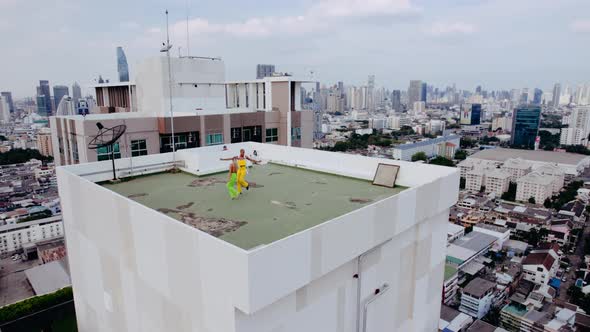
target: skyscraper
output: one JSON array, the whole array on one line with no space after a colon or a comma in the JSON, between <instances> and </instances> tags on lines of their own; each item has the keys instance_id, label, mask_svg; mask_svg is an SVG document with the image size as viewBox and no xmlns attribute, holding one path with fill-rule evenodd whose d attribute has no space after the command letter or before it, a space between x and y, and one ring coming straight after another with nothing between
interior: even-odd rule
<instances>
[{"instance_id":1,"label":"skyscraper","mask_svg":"<svg viewBox=\"0 0 590 332\"><path fill-rule=\"evenodd\" d=\"M82 98L81 89L80 85L76 82L72 85L72 97L74 101L76 103Z\"/></svg>"},{"instance_id":2,"label":"skyscraper","mask_svg":"<svg viewBox=\"0 0 590 332\"><path fill-rule=\"evenodd\" d=\"M535 88L534 91L533 99L532 103L535 105L539 105L541 104L543 91L541 89Z\"/></svg>"},{"instance_id":3,"label":"skyscraper","mask_svg":"<svg viewBox=\"0 0 590 332\"><path fill-rule=\"evenodd\" d=\"M50 116L51 114L51 107L48 105L50 104L47 99L45 95L41 94L38 94L36 98L37 110L37 114L41 116Z\"/></svg>"},{"instance_id":4,"label":"skyscraper","mask_svg":"<svg viewBox=\"0 0 590 332\"><path fill-rule=\"evenodd\" d=\"M8 105L10 113L15 111L11 92L2 92L1 91L0 96L4 97Z\"/></svg>"},{"instance_id":5,"label":"skyscraper","mask_svg":"<svg viewBox=\"0 0 590 332\"><path fill-rule=\"evenodd\" d=\"M122 48L123 47L117 47L117 65L119 77L119 81L122 82L128 82L129 80L129 71L126 56Z\"/></svg>"},{"instance_id":6,"label":"skyscraper","mask_svg":"<svg viewBox=\"0 0 590 332\"><path fill-rule=\"evenodd\" d=\"M539 106L531 105L523 105L514 109L513 113L511 145L516 148L532 149L534 148L535 140L537 136L540 123L541 113L541 109Z\"/></svg>"},{"instance_id":7,"label":"skyscraper","mask_svg":"<svg viewBox=\"0 0 590 332\"><path fill-rule=\"evenodd\" d=\"M421 96L422 90L422 82L419 80L411 80L410 83L408 90L408 109L412 109L415 102L421 101L422 100Z\"/></svg>"},{"instance_id":8,"label":"skyscraper","mask_svg":"<svg viewBox=\"0 0 590 332\"><path fill-rule=\"evenodd\" d=\"M400 112L402 111L401 100L401 91L399 90L393 90L392 93L391 97L392 109L398 112Z\"/></svg>"},{"instance_id":9,"label":"skyscraper","mask_svg":"<svg viewBox=\"0 0 590 332\"><path fill-rule=\"evenodd\" d=\"M40 80L37 89L37 99L38 113L41 115L48 116L52 115L52 108L50 88L48 80ZM42 103L43 109L40 108L39 103L39 97L43 97L43 101Z\"/></svg>"},{"instance_id":10,"label":"skyscraper","mask_svg":"<svg viewBox=\"0 0 590 332\"><path fill-rule=\"evenodd\" d=\"M59 104L64 96L69 96L69 89L67 86L61 85L57 85L53 87L54 101L55 105L55 109L56 111L59 106Z\"/></svg>"},{"instance_id":11,"label":"skyscraper","mask_svg":"<svg viewBox=\"0 0 590 332\"><path fill-rule=\"evenodd\" d=\"M10 109L9 104L7 98L2 95L0 95L0 123L6 123L10 122Z\"/></svg>"},{"instance_id":12,"label":"skyscraper","mask_svg":"<svg viewBox=\"0 0 590 332\"><path fill-rule=\"evenodd\" d=\"M266 77L272 76L272 75L275 71L275 65L269 64L258 64L257 67L257 73L256 78L259 79Z\"/></svg>"},{"instance_id":13,"label":"skyscraper","mask_svg":"<svg viewBox=\"0 0 590 332\"><path fill-rule=\"evenodd\" d=\"M367 103L367 107L368 111L374 111L375 109L375 76L373 75L369 75L368 78L367 91L367 95L366 99Z\"/></svg>"},{"instance_id":14,"label":"skyscraper","mask_svg":"<svg viewBox=\"0 0 590 332\"><path fill-rule=\"evenodd\" d=\"M554 107L558 107L559 105L560 98L561 94L561 85L558 83L556 83L553 88L552 105Z\"/></svg>"},{"instance_id":15,"label":"skyscraper","mask_svg":"<svg viewBox=\"0 0 590 332\"><path fill-rule=\"evenodd\" d=\"M420 101L427 102L427 83L422 81L421 86Z\"/></svg>"}]
</instances>

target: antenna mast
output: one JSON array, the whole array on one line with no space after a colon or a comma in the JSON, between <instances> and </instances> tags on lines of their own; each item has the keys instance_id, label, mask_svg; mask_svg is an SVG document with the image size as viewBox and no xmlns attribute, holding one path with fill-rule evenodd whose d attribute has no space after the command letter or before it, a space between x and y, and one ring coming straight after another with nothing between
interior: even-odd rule
<instances>
[{"instance_id":1,"label":"antenna mast","mask_svg":"<svg viewBox=\"0 0 590 332\"><path fill-rule=\"evenodd\" d=\"M189 22L189 1L191 0L186 0L186 33L187 51L187 57L190 57L190 45Z\"/></svg>"}]
</instances>

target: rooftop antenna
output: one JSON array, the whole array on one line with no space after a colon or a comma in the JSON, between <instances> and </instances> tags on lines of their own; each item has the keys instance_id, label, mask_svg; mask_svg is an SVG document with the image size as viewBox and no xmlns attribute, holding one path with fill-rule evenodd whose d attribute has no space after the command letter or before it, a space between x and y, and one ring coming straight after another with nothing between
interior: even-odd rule
<instances>
[{"instance_id":1,"label":"rooftop antenna","mask_svg":"<svg viewBox=\"0 0 590 332\"><path fill-rule=\"evenodd\" d=\"M189 7L190 0L186 0L186 39L187 45L186 43L187 51L187 57L190 57L190 45L189 22L189 11L190 5Z\"/></svg>"},{"instance_id":2,"label":"rooftop antenna","mask_svg":"<svg viewBox=\"0 0 590 332\"><path fill-rule=\"evenodd\" d=\"M115 165L114 149L114 145L118 139L122 136L126 129L126 125L119 125L109 128L104 127L101 122L97 122L96 125L99 130L93 139L89 142L88 147L90 149L98 149L104 147L109 147L111 154L110 158L112 162L113 182L117 181Z\"/></svg>"},{"instance_id":3,"label":"rooftop antenna","mask_svg":"<svg viewBox=\"0 0 590 332\"><path fill-rule=\"evenodd\" d=\"M172 147L173 167L173 171L177 170L176 169L175 151L176 149L175 143L174 126L173 104L172 99L172 78L170 56L170 50L172 46L169 39L169 25L168 10L165 11L166 19L166 29L167 37L166 42L159 51L161 52L165 52L167 57L168 67L169 91L169 106L171 121L171 139Z\"/></svg>"}]
</instances>

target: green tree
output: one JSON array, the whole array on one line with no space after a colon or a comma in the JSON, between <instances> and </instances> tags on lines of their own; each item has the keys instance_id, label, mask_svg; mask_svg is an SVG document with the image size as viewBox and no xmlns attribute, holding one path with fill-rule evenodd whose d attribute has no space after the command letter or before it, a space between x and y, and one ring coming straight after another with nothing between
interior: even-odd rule
<instances>
[{"instance_id":1,"label":"green tree","mask_svg":"<svg viewBox=\"0 0 590 332\"><path fill-rule=\"evenodd\" d=\"M545 208L549 208L547 209L551 208L552 205L551 200L549 197L547 198L546 198L543 204Z\"/></svg>"},{"instance_id":2,"label":"green tree","mask_svg":"<svg viewBox=\"0 0 590 332\"><path fill-rule=\"evenodd\" d=\"M469 138L465 137L461 137L460 140L460 145L461 149L463 149L472 148L476 146L476 142L473 140Z\"/></svg>"},{"instance_id":3,"label":"green tree","mask_svg":"<svg viewBox=\"0 0 590 332\"><path fill-rule=\"evenodd\" d=\"M534 197L530 197L528 200L528 202L532 204L536 204L536 201Z\"/></svg>"},{"instance_id":4,"label":"green tree","mask_svg":"<svg viewBox=\"0 0 590 332\"><path fill-rule=\"evenodd\" d=\"M440 166L455 167L455 165L453 161L447 158L440 156L438 156L430 160L429 164L440 165Z\"/></svg>"},{"instance_id":5,"label":"green tree","mask_svg":"<svg viewBox=\"0 0 590 332\"><path fill-rule=\"evenodd\" d=\"M340 152L347 151L348 147L348 143L346 142L339 141L338 143L337 141L332 149L334 151L338 151Z\"/></svg>"},{"instance_id":6,"label":"green tree","mask_svg":"<svg viewBox=\"0 0 590 332\"><path fill-rule=\"evenodd\" d=\"M426 161L428 160L427 156L425 152L418 152L413 155L412 154L411 161L414 162L419 160Z\"/></svg>"},{"instance_id":7,"label":"green tree","mask_svg":"<svg viewBox=\"0 0 590 332\"><path fill-rule=\"evenodd\" d=\"M464 150L457 150L455 153L454 158L458 160L465 160L467 157L467 152Z\"/></svg>"},{"instance_id":8,"label":"green tree","mask_svg":"<svg viewBox=\"0 0 590 332\"><path fill-rule=\"evenodd\" d=\"M552 134L548 131L544 130L540 130L538 136L539 134L540 140L540 145L541 149L551 151L560 146L560 135L559 133L554 135Z\"/></svg>"},{"instance_id":9,"label":"green tree","mask_svg":"<svg viewBox=\"0 0 590 332\"><path fill-rule=\"evenodd\" d=\"M589 149L582 145L569 145L565 147L566 152L575 153L579 154L590 155L590 151Z\"/></svg>"},{"instance_id":10,"label":"green tree","mask_svg":"<svg viewBox=\"0 0 590 332\"><path fill-rule=\"evenodd\" d=\"M27 162L32 159L37 159L45 162L54 160L52 159L54 158L41 155L38 150L30 149L13 149L7 152L0 153L0 165L5 165L23 163Z\"/></svg>"}]
</instances>

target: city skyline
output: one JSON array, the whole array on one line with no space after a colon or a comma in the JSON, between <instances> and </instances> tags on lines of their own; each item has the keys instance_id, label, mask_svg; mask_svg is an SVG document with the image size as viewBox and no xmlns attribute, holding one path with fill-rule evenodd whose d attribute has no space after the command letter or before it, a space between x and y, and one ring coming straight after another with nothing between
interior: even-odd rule
<instances>
[{"instance_id":1,"label":"city skyline","mask_svg":"<svg viewBox=\"0 0 590 332\"><path fill-rule=\"evenodd\" d=\"M314 3L303 1L277 5L270 1L264 1L256 6L224 0L214 4L198 5L189 1L190 46L192 55L223 56L232 75L227 79L251 79L256 63L273 63L282 71L292 72L303 78L309 78L309 72L314 71L314 80L360 85L372 74L376 75L375 85L398 89L405 88L410 79L419 79L437 86L456 85L470 90L479 84L490 90L526 87L550 90L556 82L578 85L590 76L590 70L583 60L589 56L589 46L584 42L590 34L590 15L579 15L590 10L590 3L576 0L558 2L525 0L515 3L504 0L483 0L475 4L464 1L444 5L430 0L345 1L322 0ZM0 80L1 90L12 91L16 99L34 95L35 82L42 78L68 86L78 80L84 88L100 75L116 82L117 68L113 50L118 46L125 47L130 67L146 57L158 55L165 31L163 11L167 6L170 12L172 55L186 54L186 2L154 0L150 10L137 19L129 15L138 3L116 4L123 7L114 15L110 9L116 5L108 2L98 8L61 2L54 6L4 1L0 8L6 16L0 30L14 50L4 55L6 66ZM37 32L41 27L56 38L79 41L76 52L63 48L46 53L47 43L54 45L55 40L41 40ZM42 13L59 25L47 24L43 18L33 20L26 25L11 19L29 15L37 18ZM85 23L99 18L104 23L99 30ZM555 57L566 47L568 51L567 59ZM523 39L536 42L523 44Z\"/></svg>"}]
</instances>

